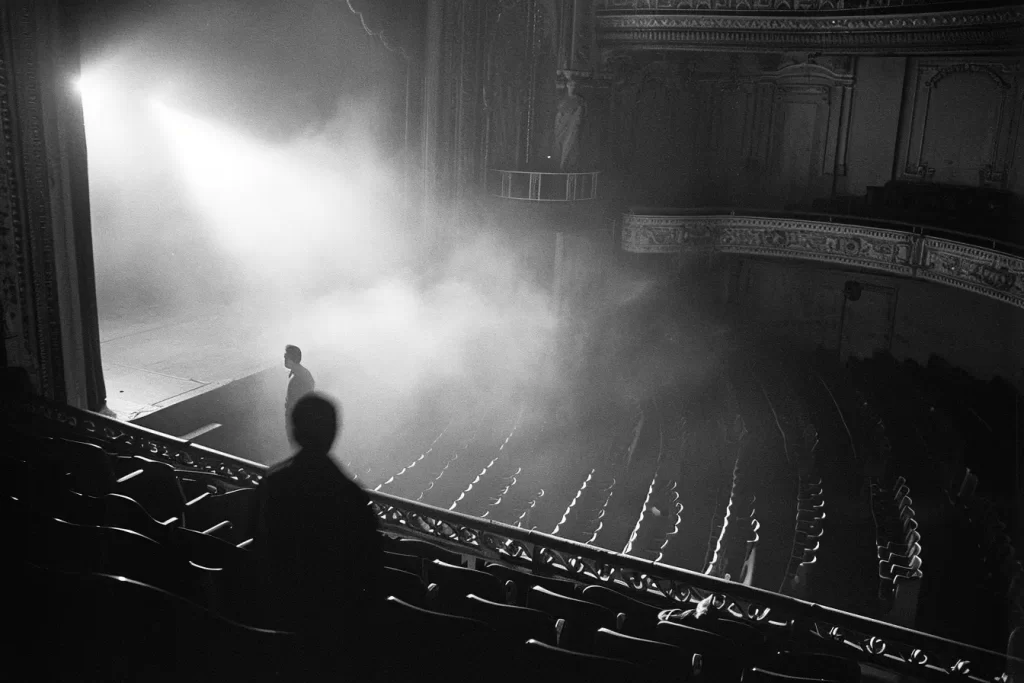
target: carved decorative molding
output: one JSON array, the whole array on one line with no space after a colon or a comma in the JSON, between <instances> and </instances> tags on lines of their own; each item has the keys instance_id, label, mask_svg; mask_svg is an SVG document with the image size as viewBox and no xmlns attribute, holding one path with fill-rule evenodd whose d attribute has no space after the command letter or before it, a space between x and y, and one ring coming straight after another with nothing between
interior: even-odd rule
<instances>
[{"instance_id":1,"label":"carved decorative molding","mask_svg":"<svg viewBox=\"0 0 1024 683\"><path fill-rule=\"evenodd\" d=\"M992 66L987 64L971 63L959 63L940 68L925 82L925 86L930 88L937 87L938 83L950 75L962 73L981 73L987 75L1000 87L1004 89L1010 89L1011 84L1004 80L1000 73Z\"/></svg>"},{"instance_id":2,"label":"carved decorative molding","mask_svg":"<svg viewBox=\"0 0 1024 683\"><path fill-rule=\"evenodd\" d=\"M951 679L989 683L1000 680L1008 664L1005 655L729 581L557 537L434 507L374 491L366 491L382 528L391 533L429 540L462 554L499 562L550 575L612 585L621 590L632 590L686 607L710 595L717 607L728 609L735 618L757 622L765 628L778 630L780 636L806 638L812 648L829 651L917 678L944 681ZM70 433L103 437L145 451L148 457L221 476L233 485L251 486L259 482L268 467L85 411L39 399L30 403L0 398L0 421L10 424L32 424L51 433Z\"/></svg>"},{"instance_id":3,"label":"carved decorative molding","mask_svg":"<svg viewBox=\"0 0 1024 683\"><path fill-rule=\"evenodd\" d=\"M925 7L935 0L599 0L597 7L601 10L703 10L726 11L788 11L803 12L849 10L871 10L883 8L917 6Z\"/></svg>"},{"instance_id":4,"label":"carved decorative molding","mask_svg":"<svg viewBox=\"0 0 1024 683\"><path fill-rule=\"evenodd\" d=\"M905 231L805 219L723 215L713 216L661 216L626 214L623 218L621 244L624 251L642 254L669 254L695 250L808 260L873 270L939 282L987 296L1024 309L1024 258L995 250Z\"/></svg>"},{"instance_id":5,"label":"carved decorative molding","mask_svg":"<svg viewBox=\"0 0 1024 683\"><path fill-rule=\"evenodd\" d=\"M965 289L1024 308L1024 258L943 239L925 237L921 240L919 277Z\"/></svg>"},{"instance_id":6,"label":"carved decorative molding","mask_svg":"<svg viewBox=\"0 0 1024 683\"><path fill-rule=\"evenodd\" d=\"M1007 174L1020 121L1019 91L1020 65L1017 59L974 57L963 58L910 58L905 87L897 154L897 168L901 170L897 177L955 185L986 185L1006 189ZM957 145L971 149L970 163L951 161L959 158L950 141L954 135L958 140ZM963 129L960 117L981 122Z\"/></svg>"},{"instance_id":7,"label":"carved decorative molding","mask_svg":"<svg viewBox=\"0 0 1024 683\"><path fill-rule=\"evenodd\" d=\"M1017 52L1024 37L1024 9L1015 6L924 13L884 14L759 15L754 13L712 14L710 6L703 12L670 11L644 3L631 9L609 9L597 12L596 25L598 43L605 50L627 48L634 50L698 50L712 47L739 51L792 50L815 50L861 54L895 50L907 54L946 52Z\"/></svg>"}]
</instances>

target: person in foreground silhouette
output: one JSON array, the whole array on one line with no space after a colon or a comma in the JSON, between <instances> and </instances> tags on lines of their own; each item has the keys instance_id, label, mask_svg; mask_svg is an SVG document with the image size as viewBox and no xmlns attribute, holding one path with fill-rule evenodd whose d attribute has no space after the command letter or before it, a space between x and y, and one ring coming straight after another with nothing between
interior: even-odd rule
<instances>
[{"instance_id":1,"label":"person in foreground silhouette","mask_svg":"<svg viewBox=\"0 0 1024 683\"><path fill-rule=\"evenodd\" d=\"M294 437L301 449L292 457L270 468L257 489L253 548L264 580L267 626L299 633L311 647L312 665L318 669L343 667L352 674L366 655L359 650L364 638L375 631L368 622L381 595L380 582L383 565L383 553L377 525L367 494L344 473L328 454L342 424L340 412L328 398L316 392L299 399L291 414Z\"/></svg>"},{"instance_id":2,"label":"person in foreground silhouette","mask_svg":"<svg viewBox=\"0 0 1024 683\"><path fill-rule=\"evenodd\" d=\"M297 445L292 433L291 414L299 399L315 390L315 382L309 370L302 365L302 352L299 347L292 345L286 345L284 353L284 366L290 371L285 403L285 416L286 428L289 444L293 447Z\"/></svg>"}]
</instances>

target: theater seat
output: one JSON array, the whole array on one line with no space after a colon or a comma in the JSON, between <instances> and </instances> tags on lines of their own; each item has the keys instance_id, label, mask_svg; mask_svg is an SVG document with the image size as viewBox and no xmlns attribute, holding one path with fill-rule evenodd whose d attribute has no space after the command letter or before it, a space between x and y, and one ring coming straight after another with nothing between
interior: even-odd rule
<instances>
[{"instance_id":1,"label":"theater seat","mask_svg":"<svg viewBox=\"0 0 1024 683\"><path fill-rule=\"evenodd\" d=\"M185 502L180 485L177 480L173 469L170 465L139 456L135 456L128 462L123 464L125 470L131 470L118 477L114 492L123 494L139 502L153 518L162 522L174 517L187 522L184 514Z\"/></svg>"},{"instance_id":2,"label":"theater seat","mask_svg":"<svg viewBox=\"0 0 1024 683\"><path fill-rule=\"evenodd\" d=\"M618 613L624 613L626 617L622 630L631 635L643 638L649 638L653 636L661 608L634 599L618 591L598 585L592 585L584 588L581 595L584 599L603 606Z\"/></svg>"},{"instance_id":3,"label":"theater seat","mask_svg":"<svg viewBox=\"0 0 1024 683\"><path fill-rule=\"evenodd\" d=\"M606 681L636 682L638 683L659 680L649 675L643 668L624 660L583 653L553 646L532 639L527 641L523 653L523 661L527 668L530 681L560 683Z\"/></svg>"},{"instance_id":4,"label":"theater seat","mask_svg":"<svg viewBox=\"0 0 1024 683\"><path fill-rule=\"evenodd\" d=\"M787 675L766 670L755 667L744 671L741 681L744 683L823 683L839 683L830 679L814 678L807 678Z\"/></svg>"},{"instance_id":5,"label":"theater seat","mask_svg":"<svg viewBox=\"0 0 1024 683\"><path fill-rule=\"evenodd\" d=\"M861 678L861 672L859 664L854 660L827 654L808 652L810 653L782 653L765 669L791 676L804 678L833 680L841 683L859 683Z\"/></svg>"},{"instance_id":6,"label":"theater seat","mask_svg":"<svg viewBox=\"0 0 1024 683\"><path fill-rule=\"evenodd\" d=\"M688 655L701 654L701 668L706 678L713 680L737 680L746 664L746 653L731 640L721 635L700 629L661 620L656 626L655 639L678 647Z\"/></svg>"},{"instance_id":7,"label":"theater seat","mask_svg":"<svg viewBox=\"0 0 1024 683\"><path fill-rule=\"evenodd\" d=\"M615 632L602 627L596 632L593 652L598 655L628 661L643 667L653 674L659 671L673 672L673 676L679 678L689 678L688 673L693 673L694 656L675 646L658 641L635 637Z\"/></svg>"},{"instance_id":8,"label":"theater seat","mask_svg":"<svg viewBox=\"0 0 1024 683\"><path fill-rule=\"evenodd\" d=\"M4 517L7 521L7 538L12 539L21 559L38 565L66 571L116 574L156 586L201 603L205 603L209 587L205 573L188 565L185 560L171 549L133 531L123 529L73 524L42 515L6 497L2 504Z\"/></svg>"},{"instance_id":9,"label":"theater seat","mask_svg":"<svg viewBox=\"0 0 1024 683\"><path fill-rule=\"evenodd\" d=\"M178 527L173 530L170 540L183 556L203 567L222 569L236 569L253 562L252 555L250 551L238 547L217 537L199 532L183 527Z\"/></svg>"},{"instance_id":10,"label":"theater seat","mask_svg":"<svg viewBox=\"0 0 1024 683\"><path fill-rule=\"evenodd\" d=\"M559 644L576 651L589 651L592 647L594 633L600 628L616 629L618 625L618 614L598 604L560 595L541 586L533 586L529 592L527 600L527 607L545 612L556 619L564 619L565 623L559 636Z\"/></svg>"},{"instance_id":11,"label":"theater seat","mask_svg":"<svg viewBox=\"0 0 1024 683\"><path fill-rule=\"evenodd\" d=\"M388 552L383 553L384 561L383 559L384 566L397 569L414 574L423 578L425 577L424 566L424 560L420 556Z\"/></svg>"},{"instance_id":12,"label":"theater seat","mask_svg":"<svg viewBox=\"0 0 1024 683\"><path fill-rule=\"evenodd\" d=\"M457 611L461 608L467 594L472 593L486 600L505 603L505 592L498 579L489 573L449 564L440 560L434 560L425 565L427 580L438 585L439 599L446 609Z\"/></svg>"},{"instance_id":13,"label":"theater seat","mask_svg":"<svg viewBox=\"0 0 1024 683\"><path fill-rule=\"evenodd\" d=\"M395 597L418 608L431 606L438 587L432 584L428 586L421 576L389 567L384 567L382 578L382 586L386 595Z\"/></svg>"},{"instance_id":14,"label":"theater seat","mask_svg":"<svg viewBox=\"0 0 1024 683\"><path fill-rule=\"evenodd\" d=\"M491 574L499 579L509 588L508 582L512 581L511 590L507 590L507 601L522 606L526 606L529 589L534 586L542 586L548 590L561 595L571 596L578 592L578 584L572 581L555 577L536 575L523 570L514 569L501 564L491 563L484 566L484 571Z\"/></svg>"},{"instance_id":15,"label":"theater seat","mask_svg":"<svg viewBox=\"0 0 1024 683\"><path fill-rule=\"evenodd\" d=\"M255 504L256 489L241 488L227 493L202 495L187 502L185 513L188 527L199 532L208 530L225 521L231 522L231 528L223 531L219 535L230 542L237 544L253 537L253 531L249 528L250 524L251 512Z\"/></svg>"},{"instance_id":16,"label":"theater seat","mask_svg":"<svg viewBox=\"0 0 1024 683\"><path fill-rule=\"evenodd\" d=\"M384 602L376 617L383 640L377 653L379 660L376 665L378 680L387 681L423 680L440 681L455 681L464 680L476 672L490 680L516 681L515 661L507 661L508 646L493 629L481 621L432 611L414 606L391 595ZM451 656L439 656L439 653L451 653Z\"/></svg>"},{"instance_id":17,"label":"theater seat","mask_svg":"<svg viewBox=\"0 0 1024 683\"><path fill-rule=\"evenodd\" d=\"M465 562L460 554L445 549L438 545L422 540L406 538L395 539L385 536L384 547L386 551L419 556L429 560L439 559L449 564L464 566Z\"/></svg>"},{"instance_id":18,"label":"theater seat","mask_svg":"<svg viewBox=\"0 0 1024 683\"><path fill-rule=\"evenodd\" d=\"M298 641L293 634L250 628L228 621L203 608L159 588L121 577L59 572L21 563L17 571L23 584L46 592L17 602L8 619L46 625L36 651L23 654L22 666L8 660L4 666L10 671L32 672L28 677L35 680L158 681L293 680L298 661ZM12 659L23 653L11 652Z\"/></svg>"},{"instance_id":19,"label":"theater seat","mask_svg":"<svg viewBox=\"0 0 1024 683\"><path fill-rule=\"evenodd\" d=\"M471 593L465 598L465 616L487 623L511 642L521 642L532 638L553 645L557 645L556 623L554 618L542 611L487 600Z\"/></svg>"}]
</instances>

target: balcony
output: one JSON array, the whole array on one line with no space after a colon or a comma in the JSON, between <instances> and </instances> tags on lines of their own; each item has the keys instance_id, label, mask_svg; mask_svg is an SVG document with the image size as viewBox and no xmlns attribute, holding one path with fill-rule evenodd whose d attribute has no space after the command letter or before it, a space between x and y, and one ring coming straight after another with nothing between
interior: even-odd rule
<instances>
[{"instance_id":1,"label":"balcony","mask_svg":"<svg viewBox=\"0 0 1024 683\"><path fill-rule=\"evenodd\" d=\"M635 254L668 254L711 252L826 262L837 266L861 268L945 284L999 300L1019 308L1024 308L1024 246L952 230L862 217L719 209L673 210L669 209L637 210L622 215L621 246L624 251Z\"/></svg>"},{"instance_id":2,"label":"balcony","mask_svg":"<svg viewBox=\"0 0 1024 683\"><path fill-rule=\"evenodd\" d=\"M598 171L573 173L488 169L487 190L490 195L504 199L534 202L569 202L592 201L597 198Z\"/></svg>"},{"instance_id":3,"label":"balcony","mask_svg":"<svg viewBox=\"0 0 1024 683\"><path fill-rule=\"evenodd\" d=\"M602 0L595 9L598 45L605 51L665 50L794 51L802 50L857 54L1015 53L1024 35L1024 10L1017 3L995 0L925 2L921 0L757 0L719 0L713 3L703 0L672 2L665 0Z\"/></svg>"}]
</instances>

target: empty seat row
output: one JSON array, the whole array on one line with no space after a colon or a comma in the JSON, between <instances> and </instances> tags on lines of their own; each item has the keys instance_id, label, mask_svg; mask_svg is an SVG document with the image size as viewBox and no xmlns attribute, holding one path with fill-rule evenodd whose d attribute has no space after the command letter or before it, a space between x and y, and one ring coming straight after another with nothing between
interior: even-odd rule
<instances>
[{"instance_id":1,"label":"empty seat row","mask_svg":"<svg viewBox=\"0 0 1024 683\"><path fill-rule=\"evenodd\" d=\"M796 522L793 538L793 549L780 592L804 598L809 597L809 586L812 574L817 562L821 539L824 533L825 508L824 493L819 476L800 475L799 479Z\"/></svg>"}]
</instances>

